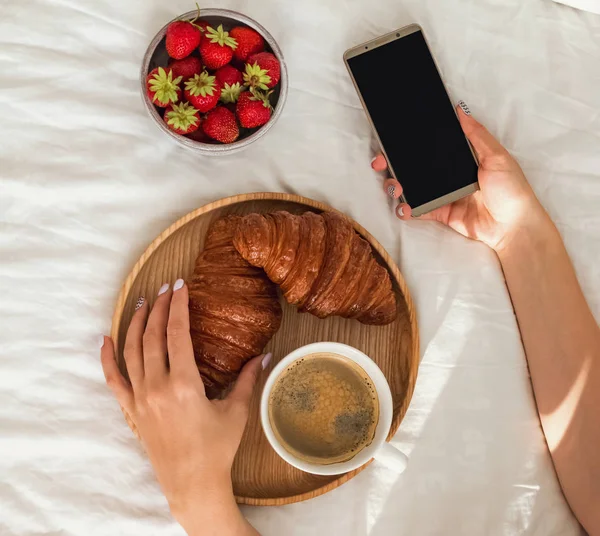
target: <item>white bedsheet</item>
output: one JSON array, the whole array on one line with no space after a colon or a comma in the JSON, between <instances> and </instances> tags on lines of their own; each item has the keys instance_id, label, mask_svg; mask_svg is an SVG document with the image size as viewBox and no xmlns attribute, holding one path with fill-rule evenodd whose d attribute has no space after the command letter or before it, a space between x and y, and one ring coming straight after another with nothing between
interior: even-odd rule
<instances>
[{"instance_id":1,"label":"white bedsheet","mask_svg":"<svg viewBox=\"0 0 600 536\"><path fill-rule=\"evenodd\" d=\"M421 332L422 362L412 405L393 443L410 453L410 468L400 478L375 464L338 490L308 502L277 508L243 508L250 521L265 535L343 534L348 535L570 535L580 531L561 494L539 426L516 322L497 260L490 250L434 224L396 221L381 189L381 177L369 170L373 139L340 57L347 47L414 21L424 26L453 98L462 99L520 160L533 186L561 230L595 314L600 315L600 18L545 0L303 0L225 0L218 5L247 13L265 25L278 40L287 58L291 82L288 104L280 121L261 143L233 157L208 159L183 150L166 139L146 115L139 97L138 68L149 39L169 18L193 8L193 2L148 0L1 0L0 15L0 535L175 535L183 532L172 520L146 459L103 382L96 343L97 335L109 331L113 306L122 281L147 244L169 224L192 209L223 196L252 191L287 191L326 201L365 225L399 262L417 304ZM390 106L411 105L395 101L389 87Z\"/></svg>"}]
</instances>

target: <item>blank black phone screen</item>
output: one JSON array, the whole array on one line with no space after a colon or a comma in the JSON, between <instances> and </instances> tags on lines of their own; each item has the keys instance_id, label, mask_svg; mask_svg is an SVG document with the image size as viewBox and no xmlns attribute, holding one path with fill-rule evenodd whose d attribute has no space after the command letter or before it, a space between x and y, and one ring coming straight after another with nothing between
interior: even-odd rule
<instances>
[{"instance_id":1,"label":"blank black phone screen","mask_svg":"<svg viewBox=\"0 0 600 536\"><path fill-rule=\"evenodd\" d=\"M414 208L443 196L477 181L477 166L422 33L418 31L349 59L348 63L370 116L396 176L403 186L407 202Z\"/></svg>"}]
</instances>

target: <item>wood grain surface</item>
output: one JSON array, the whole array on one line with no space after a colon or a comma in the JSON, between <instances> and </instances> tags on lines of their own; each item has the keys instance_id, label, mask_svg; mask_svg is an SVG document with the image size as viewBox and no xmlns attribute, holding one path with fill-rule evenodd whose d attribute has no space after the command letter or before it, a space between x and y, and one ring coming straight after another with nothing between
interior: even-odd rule
<instances>
[{"instance_id":1,"label":"wood grain surface","mask_svg":"<svg viewBox=\"0 0 600 536\"><path fill-rule=\"evenodd\" d=\"M334 317L321 320L309 314L302 314L282 300L284 314L281 327L266 349L274 354L273 365L294 349L313 342L326 341L341 342L355 347L371 357L383 371L390 385L394 401L394 418L388 439L392 437L400 425L410 402L416 380L419 358L419 341L415 310L404 280L397 266L380 244L358 223L353 222L356 231L369 241L380 263L387 267L391 275L397 297L399 311L398 320L387 326L366 326L355 321ZM151 307L160 287L164 282L172 283L179 277L186 279L192 274L196 257L203 246L205 233L212 222L228 214L263 213L284 210L297 214L310 210L316 212L335 210L320 202L290 194L276 193L253 193L221 199L196 210L180 219L155 239L138 261L125 281L116 305L112 326L112 333L121 370L126 373L122 352L126 332L138 297L145 296ZM286 463L272 450L262 431L259 414L260 394L266 378L266 373L259 381L251 406L249 421L233 467L232 475L235 495L239 503L254 505L281 505L305 500L325 493L351 479L368 465L343 475L333 476L316 476L299 471ZM126 420L135 432L135 427L127 414Z\"/></svg>"}]
</instances>

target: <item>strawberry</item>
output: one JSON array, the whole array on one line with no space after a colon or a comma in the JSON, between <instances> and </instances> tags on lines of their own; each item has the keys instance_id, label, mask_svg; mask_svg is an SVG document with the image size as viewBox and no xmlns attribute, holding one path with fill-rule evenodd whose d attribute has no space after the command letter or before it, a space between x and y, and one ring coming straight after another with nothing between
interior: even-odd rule
<instances>
[{"instance_id":1,"label":"strawberry","mask_svg":"<svg viewBox=\"0 0 600 536\"><path fill-rule=\"evenodd\" d=\"M261 126L268 122L271 116L272 108L269 102L269 97L272 92L265 94L255 90L247 91L240 94L236 109L237 116L242 127L249 128L253 128Z\"/></svg>"},{"instance_id":2,"label":"strawberry","mask_svg":"<svg viewBox=\"0 0 600 536\"><path fill-rule=\"evenodd\" d=\"M266 71L266 75L270 78L269 82L264 81L265 74L258 76L263 78L263 84L253 84L244 77L248 84L261 89L273 88L280 81L280 65L278 60L272 53L266 52L263 52L249 56L246 67L246 73L247 75L249 66L253 73L257 72L257 66L259 71ZM262 85L266 85L267 87L262 87Z\"/></svg>"},{"instance_id":3,"label":"strawberry","mask_svg":"<svg viewBox=\"0 0 600 536\"><path fill-rule=\"evenodd\" d=\"M209 75L207 71L204 71L200 74L196 74L185 83L185 89L184 94L186 99L196 108L201 112L206 112L215 107L221 95L221 91L222 87L220 82L213 76Z\"/></svg>"},{"instance_id":4,"label":"strawberry","mask_svg":"<svg viewBox=\"0 0 600 536\"><path fill-rule=\"evenodd\" d=\"M257 32L251 28L239 26L231 29L230 34L238 42L238 47L235 49L234 56L239 62L245 62L250 55L263 51L265 47L265 42L262 36Z\"/></svg>"},{"instance_id":5,"label":"strawberry","mask_svg":"<svg viewBox=\"0 0 600 536\"><path fill-rule=\"evenodd\" d=\"M242 84L243 80L242 74L239 70L234 67L230 65L225 65L216 71L215 74L216 79L220 81L223 85L227 84L232 85L236 83Z\"/></svg>"},{"instance_id":6,"label":"strawberry","mask_svg":"<svg viewBox=\"0 0 600 536\"><path fill-rule=\"evenodd\" d=\"M183 82L185 82L196 74L200 74L203 68L200 59L194 56L190 56L180 60L170 60L169 66L173 71L173 76L181 76Z\"/></svg>"},{"instance_id":7,"label":"strawberry","mask_svg":"<svg viewBox=\"0 0 600 536\"><path fill-rule=\"evenodd\" d=\"M165 111L164 119L170 129L179 134L184 135L189 134L195 131L199 128L201 122L200 118L199 111L188 103L186 102L179 104L171 104Z\"/></svg>"},{"instance_id":8,"label":"strawberry","mask_svg":"<svg viewBox=\"0 0 600 536\"><path fill-rule=\"evenodd\" d=\"M175 59L182 59L188 56L199 46L202 36L200 26L195 24L200 14L200 10L197 4L198 9L198 13L195 19L191 21L176 21L172 23L167 27L166 36L166 49L169 56Z\"/></svg>"},{"instance_id":9,"label":"strawberry","mask_svg":"<svg viewBox=\"0 0 600 536\"><path fill-rule=\"evenodd\" d=\"M224 143L232 143L239 137L239 130L234 113L224 107L220 106L210 112L207 116L202 125L204 132L211 138Z\"/></svg>"},{"instance_id":10,"label":"strawberry","mask_svg":"<svg viewBox=\"0 0 600 536\"><path fill-rule=\"evenodd\" d=\"M222 83L223 87L221 94L221 100L226 103L235 103L237 100L242 89L242 84L243 80L242 73L234 67L230 65L225 65L216 71L215 74L216 79Z\"/></svg>"},{"instance_id":11,"label":"strawberry","mask_svg":"<svg viewBox=\"0 0 600 536\"><path fill-rule=\"evenodd\" d=\"M152 103L160 107L165 107L178 101L181 94L181 89L178 84L181 82L181 77L173 78L173 72L171 68L166 68L159 67L151 71L147 77L147 93Z\"/></svg>"},{"instance_id":12,"label":"strawberry","mask_svg":"<svg viewBox=\"0 0 600 536\"><path fill-rule=\"evenodd\" d=\"M237 47L237 42L234 38L230 37L228 32L224 31L220 24L216 30L210 26L207 27L204 35L200 43L199 49L202 60L206 68L211 69L217 69L229 63L233 56L233 52Z\"/></svg>"}]
</instances>

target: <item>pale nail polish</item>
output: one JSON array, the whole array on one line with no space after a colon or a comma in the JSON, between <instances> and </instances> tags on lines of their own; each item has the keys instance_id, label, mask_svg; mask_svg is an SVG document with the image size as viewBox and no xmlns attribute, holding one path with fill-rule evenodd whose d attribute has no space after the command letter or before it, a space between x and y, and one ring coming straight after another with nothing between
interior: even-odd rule
<instances>
[{"instance_id":1,"label":"pale nail polish","mask_svg":"<svg viewBox=\"0 0 600 536\"><path fill-rule=\"evenodd\" d=\"M400 216L404 216L404 213L403 208L400 204L400 206L398 206L397 210L397 214Z\"/></svg>"},{"instance_id":2,"label":"pale nail polish","mask_svg":"<svg viewBox=\"0 0 600 536\"><path fill-rule=\"evenodd\" d=\"M396 189L394 185L390 185L389 187L388 185L387 191L388 195L393 199L395 198L395 195Z\"/></svg>"},{"instance_id":3,"label":"pale nail polish","mask_svg":"<svg viewBox=\"0 0 600 536\"><path fill-rule=\"evenodd\" d=\"M99 348L101 348L103 347L105 342L105 338L104 335L100 335L98 338L98 344Z\"/></svg>"},{"instance_id":4,"label":"pale nail polish","mask_svg":"<svg viewBox=\"0 0 600 536\"><path fill-rule=\"evenodd\" d=\"M458 104L462 110L466 115L470 116L471 114L470 110L466 103L462 100L458 102Z\"/></svg>"},{"instance_id":5,"label":"pale nail polish","mask_svg":"<svg viewBox=\"0 0 600 536\"><path fill-rule=\"evenodd\" d=\"M168 291L169 287L169 285L168 283L164 283L160 288L158 292L158 296L162 295L163 294Z\"/></svg>"},{"instance_id":6,"label":"pale nail polish","mask_svg":"<svg viewBox=\"0 0 600 536\"><path fill-rule=\"evenodd\" d=\"M272 353L267 353L263 358L261 363L262 365L262 369L265 370L268 366L271 361L272 357Z\"/></svg>"},{"instance_id":7,"label":"pale nail polish","mask_svg":"<svg viewBox=\"0 0 600 536\"><path fill-rule=\"evenodd\" d=\"M140 296L137 301L135 307L135 311L139 310L144 304L145 302L145 298L142 296Z\"/></svg>"},{"instance_id":8,"label":"pale nail polish","mask_svg":"<svg viewBox=\"0 0 600 536\"><path fill-rule=\"evenodd\" d=\"M173 291L176 291L180 289L184 286L184 280L182 279L177 279L174 284L173 287Z\"/></svg>"}]
</instances>

